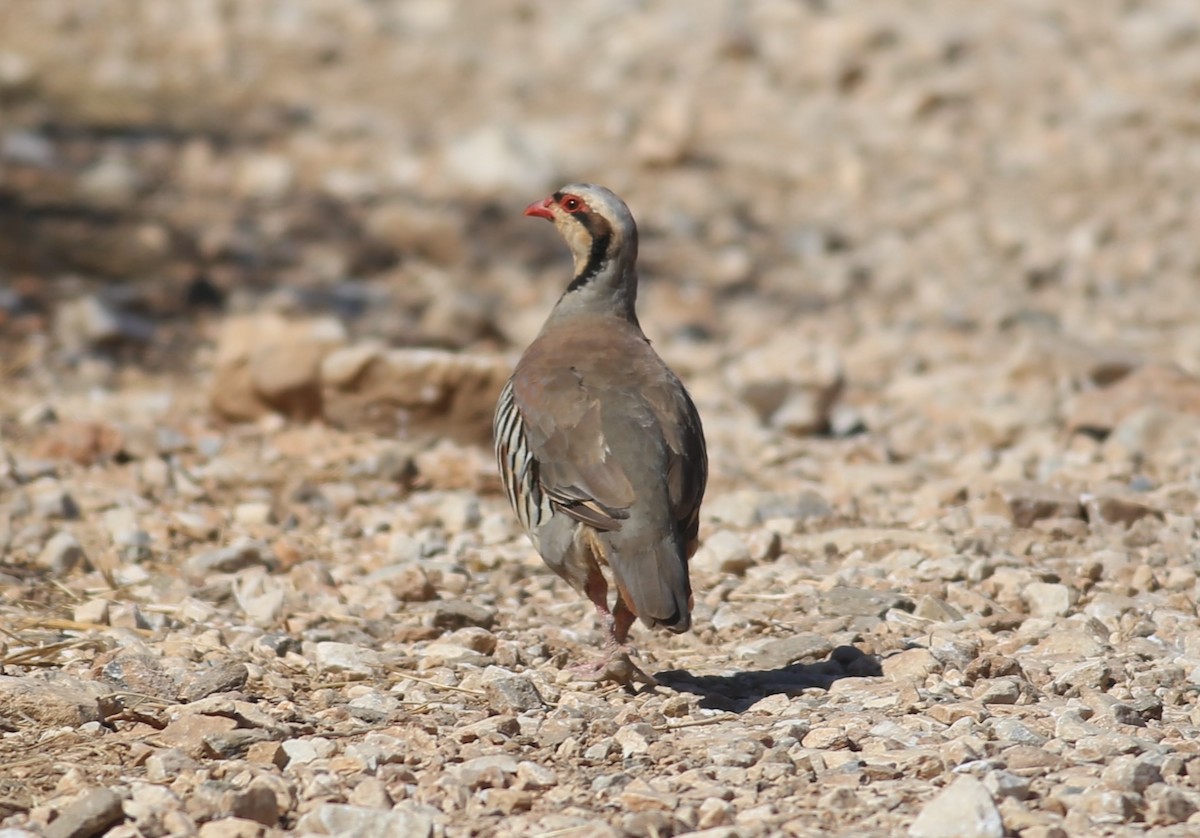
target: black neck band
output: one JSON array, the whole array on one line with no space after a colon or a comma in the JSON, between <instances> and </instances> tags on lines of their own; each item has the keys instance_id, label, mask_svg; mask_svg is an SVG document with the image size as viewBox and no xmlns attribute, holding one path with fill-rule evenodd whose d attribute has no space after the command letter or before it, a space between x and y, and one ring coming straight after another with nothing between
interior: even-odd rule
<instances>
[{"instance_id":1,"label":"black neck band","mask_svg":"<svg viewBox=\"0 0 1200 838\"><path fill-rule=\"evenodd\" d=\"M605 232L599 235L594 236L585 266L567 287L566 292L575 291L591 282L608 263L607 252L611 237L611 233Z\"/></svg>"}]
</instances>

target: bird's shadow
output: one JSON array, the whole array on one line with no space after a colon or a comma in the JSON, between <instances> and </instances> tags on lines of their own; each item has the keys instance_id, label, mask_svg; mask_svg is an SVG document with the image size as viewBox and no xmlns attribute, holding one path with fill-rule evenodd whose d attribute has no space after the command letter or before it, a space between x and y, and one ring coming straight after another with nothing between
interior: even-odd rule
<instances>
[{"instance_id":1,"label":"bird's shadow","mask_svg":"<svg viewBox=\"0 0 1200 838\"><path fill-rule=\"evenodd\" d=\"M828 690L833 683L844 678L882 676L881 660L852 646L842 646L833 650L826 660L813 663L795 663L769 670L744 670L725 675L696 675L684 670L670 670L654 673L654 677L661 686L680 692L701 696L699 707L741 713L765 697L776 694L795 695L812 688Z\"/></svg>"}]
</instances>

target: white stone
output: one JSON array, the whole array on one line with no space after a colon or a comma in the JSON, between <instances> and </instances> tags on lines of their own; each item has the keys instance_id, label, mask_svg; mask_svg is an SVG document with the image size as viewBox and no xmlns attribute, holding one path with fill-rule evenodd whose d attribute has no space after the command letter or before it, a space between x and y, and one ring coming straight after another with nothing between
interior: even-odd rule
<instances>
[{"instance_id":1,"label":"white stone","mask_svg":"<svg viewBox=\"0 0 1200 838\"><path fill-rule=\"evenodd\" d=\"M274 515L270 504L265 502L246 502L237 504L234 510L234 521L244 526L259 526L268 524L273 522Z\"/></svg>"},{"instance_id":2,"label":"white stone","mask_svg":"<svg viewBox=\"0 0 1200 838\"><path fill-rule=\"evenodd\" d=\"M729 530L720 530L707 538L701 547L692 558L692 566L697 569L712 573L728 573L742 575L753 563L748 545L740 535Z\"/></svg>"},{"instance_id":3,"label":"white stone","mask_svg":"<svg viewBox=\"0 0 1200 838\"><path fill-rule=\"evenodd\" d=\"M352 644L329 641L316 643L315 650L315 660L320 671L342 673L348 675L369 676L383 663L380 654L374 650Z\"/></svg>"},{"instance_id":4,"label":"white stone","mask_svg":"<svg viewBox=\"0 0 1200 838\"><path fill-rule=\"evenodd\" d=\"M80 543L74 535L68 532L60 531L53 536L47 541L38 558L38 564L49 570L52 574L59 575L67 573L80 563L87 559Z\"/></svg>"},{"instance_id":5,"label":"white stone","mask_svg":"<svg viewBox=\"0 0 1200 838\"><path fill-rule=\"evenodd\" d=\"M1052 617L1063 616L1069 612L1075 600L1074 591L1066 585L1055 583L1033 582L1025 586L1022 595L1028 606L1031 614L1038 617Z\"/></svg>"},{"instance_id":6,"label":"white stone","mask_svg":"<svg viewBox=\"0 0 1200 838\"><path fill-rule=\"evenodd\" d=\"M552 180L551 157L538 141L533 131L519 131L514 127L496 123L484 123L481 127L454 140L446 147L444 159L446 174L463 187L480 192L535 194Z\"/></svg>"},{"instance_id":7,"label":"white stone","mask_svg":"<svg viewBox=\"0 0 1200 838\"><path fill-rule=\"evenodd\" d=\"M976 778L963 774L925 805L908 831L910 838L1003 838L1004 828L1001 816L987 788Z\"/></svg>"},{"instance_id":8,"label":"white stone","mask_svg":"<svg viewBox=\"0 0 1200 838\"><path fill-rule=\"evenodd\" d=\"M393 838L398 835L407 838L429 838L433 832L433 821L427 814L397 808L385 810L340 804L325 803L301 817L298 827L299 831L318 835L355 836L359 838Z\"/></svg>"}]
</instances>

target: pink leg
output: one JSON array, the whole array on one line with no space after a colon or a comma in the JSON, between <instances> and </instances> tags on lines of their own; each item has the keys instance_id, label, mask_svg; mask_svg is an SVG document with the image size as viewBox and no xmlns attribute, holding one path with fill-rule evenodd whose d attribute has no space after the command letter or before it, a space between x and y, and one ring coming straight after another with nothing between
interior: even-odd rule
<instances>
[{"instance_id":1,"label":"pink leg","mask_svg":"<svg viewBox=\"0 0 1200 838\"><path fill-rule=\"evenodd\" d=\"M596 681L614 681L629 687L636 681L653 686L658 683L631 660L626 642L629 630L636 617L619 596L613 611L608 610L606 598L607 588L602 576L596 574L600 580L594 586L590 578L586 593L598 611L603 625L606 652L599 661L573 668L583 679Z\"/></svg>"},{"instance_id":2,"label":"pink leg","mask_svg":"<svg viewBox=\"0 0 1200 838\"><path fill-rule=\"evenodd\" d=\"M609 609L607 603L607 584L603 574L596 568L589 576L585 588L585 593L596 609L600 620L602 629L606 636L606 640L614 635L616 621L613 614Z\"/></svg>"},{"instance_id":3,"label":"pink leg","mask_svg":"<svg viewBox=\"0 0 1200 838\"><path fill-rule=\"evenodd\" d=\"M618 596L614 610L612 638L618 646L625 647L629 631L636 618L634 614L622 597Z\"/></svg>"},{"instance_id":4,"label":"pink leg","mask_svg":"<svg viewBox=\"0 0 1200 838\"><path fill-rule=\"evenodd\" d=\"M635 681L656 686L656 681L633 663L625 643L630 627L636 618L619 593L614 609L609 609L607 599L608 586L601 569L601 564L608 564L604 554L604 546L590 529L585 527L589 566L584 592L597 610L604 635L605 655L595 663L572 668L584 679L596 681L612 680L629 687Z\"/></svg>"}]
</instances>

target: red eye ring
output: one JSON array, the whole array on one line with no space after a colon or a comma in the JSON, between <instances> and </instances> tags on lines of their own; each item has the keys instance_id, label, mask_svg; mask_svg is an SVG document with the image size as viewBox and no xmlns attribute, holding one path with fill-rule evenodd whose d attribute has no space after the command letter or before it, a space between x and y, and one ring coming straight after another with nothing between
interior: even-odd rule
<instances>
[{"instance_id":1,"label":"red eye ring","mask_svg":"<svg viewBox=\"0 0 1200 838\"><path fill-rule=\"evenodd\" d=\"M564 210L570 213L574 213L580 211L584 205L581 199L575 196L565 196L562 200L560 204Z\"/></svg>"}]
</instances>

